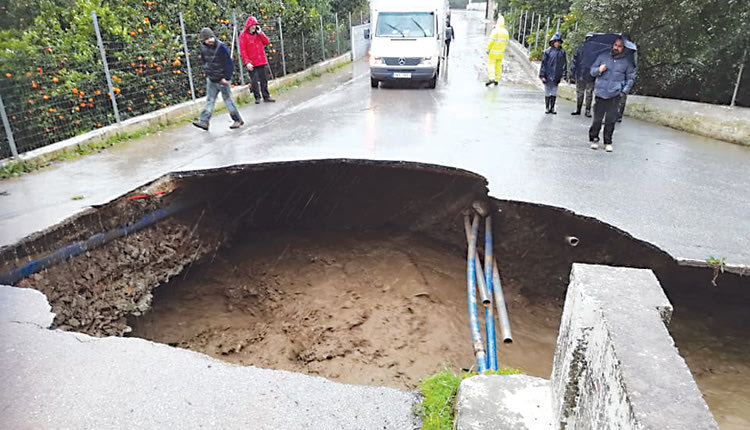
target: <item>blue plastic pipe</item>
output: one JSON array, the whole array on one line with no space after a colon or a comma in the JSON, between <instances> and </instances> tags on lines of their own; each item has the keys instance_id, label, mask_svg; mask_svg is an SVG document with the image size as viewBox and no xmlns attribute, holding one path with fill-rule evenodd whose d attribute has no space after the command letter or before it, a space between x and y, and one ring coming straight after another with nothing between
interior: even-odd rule
<instances>
[{"instance_id":1,"label":"blue plastic pipe","mask_svg":"<svg viewBox=\"0 0 750 430\"><path fill-rule=\"evenodd\" d=\"M467 296L470 328L474 351L477 363L477 369L480 374L487 370L487 359L480 329L477 306L475 260L476 248L476 244L478 232L479 217L475 215L472 222L470 240L469 240L467 256ZM465 221L468 221L468 215L465 215Z\"/></svg>"},{"instance_id":2,"label":"blue plastic pipe","mask_svg":"<svg viewBox=\"0 0 750 430\"><path fill-rule=\"evenodd\" d=\"M474 258L476 270L478 273L476 277L476 283L481 301L484 306L489 306L492 302L492 296L489 292L485 283L485 278L480 259L478 257L475 250ZM467 243L468 245L471 241L471 233L472 229L471 224L467 217L464 221L464 225Z\"/></svg>"},{"instance_id":3,"label":"blue plastic pipe","mask_svg":"<svg viewBox=\"0 0 750 430\"><path fill-rule=\"evenodd\" d=\"M494 371L498 370L498 365L495 328L495 322L493 305L485 306L485 320L486 336L488 356L488 367ZM484 263L485 261L484 274L485 284L490 296L493 297L493 255L492 232L492 226L491 217L489 214L485 219L485 254Z\"/></svg>"},{"instance_id":4,"label":"blue plastic pipe","mask_svg":"<svg viewBox=\"0 0 750 430\"><path fill-rule=\"evenodd\" d=\"M135 223L112 230L108 232L95 234L86 240L75 242L57 250L38 259L30 262L19 268L13 269L0 277L0 284L13 285L17 282L33 274L43 270L65 260L76 256L107 243L115 239L135 232L153 224L183 209L185 205L174 205L169 207L160 209L150 213L144 216Z\"/></svg>"}]
</instances>

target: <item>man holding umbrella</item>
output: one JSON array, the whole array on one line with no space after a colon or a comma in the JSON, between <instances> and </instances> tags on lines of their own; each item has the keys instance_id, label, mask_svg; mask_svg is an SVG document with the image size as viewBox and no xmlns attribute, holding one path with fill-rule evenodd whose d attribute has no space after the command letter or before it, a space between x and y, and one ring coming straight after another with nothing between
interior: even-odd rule
<instances>
[{"instance_id":1,"label":"man holding umbrella","mask_svg":"<svg viewBox=\"0 0 750 430\"><path fill-rule=\"evenodd\" d=\"M599 133L604 119L604 150L612 153L612 136L619 113L619 104L621 95L629 92L635 83L636 71L632 63L626 58L623 37L616 37L610 52L605 52L599 55L590 68L590 75L596 78L594 89L595 100L593 121L589 131L590 149L598 149Z\"/></svg>"}]
</instances>

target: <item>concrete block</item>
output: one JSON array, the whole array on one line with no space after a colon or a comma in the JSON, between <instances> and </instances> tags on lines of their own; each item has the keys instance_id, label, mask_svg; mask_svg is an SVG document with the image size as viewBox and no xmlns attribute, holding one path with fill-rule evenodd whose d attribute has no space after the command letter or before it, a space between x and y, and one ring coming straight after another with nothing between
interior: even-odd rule
<instances>
[{"instance_id":1,"label":"concrete block","mask_svg":"<svg viewBox=\"0 0 750 430\"><path fill-rule=\"evenodd\" d=\"M666 327L671 317L672 309L655 276L650 270L578 264L574 263L559 334L551 381L552 397L555 419L560 428L606 429L611 428L676 429L714 429L718 428L686 364L680 356Z\"/></svg>"},{"instance_id":2,"label":"concrete block","mask_svg":"<svg viewBox=\"0 0 750 430\"><path fill-rule=\"evenodd\" d=\"M550 386L548 380L524 375L478 375L464 380L460 385L456 400L454 429L459 430L484 430L515 429L519 430L546 429L553 429Z\"/></svg>"}]
</instances>

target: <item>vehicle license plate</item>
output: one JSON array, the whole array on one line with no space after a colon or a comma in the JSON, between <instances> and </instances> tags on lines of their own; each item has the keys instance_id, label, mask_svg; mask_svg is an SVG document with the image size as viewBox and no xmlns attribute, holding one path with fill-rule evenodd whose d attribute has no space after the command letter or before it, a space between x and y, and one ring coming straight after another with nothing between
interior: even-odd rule
<instances>
[{"instance_id":1,"label":"vehicle license plate","mask_svg":"<svg viewBox=\"0 0 750 430\"><path fill-rule=\"evenodd\" d=\"M407 79L411 78L411 73L395 72L393 72L393 78L407 78Z\"/></svg>"}]
</instances>

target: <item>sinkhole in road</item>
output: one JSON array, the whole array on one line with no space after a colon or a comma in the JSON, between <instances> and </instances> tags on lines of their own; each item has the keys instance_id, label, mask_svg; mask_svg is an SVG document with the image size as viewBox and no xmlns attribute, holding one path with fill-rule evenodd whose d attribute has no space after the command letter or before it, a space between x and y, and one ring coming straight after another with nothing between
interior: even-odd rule
<instances>
[{"instance_id":1,"label":"sinkhole in road","mask_svg":"<svg viewBox=\"0 0 750 430\"><path fill-rule=\"evenodd\" d=\"M731 273L721 274L713 288L711 269L679 266L668 254L608 224L558 208L489 197L486 179L471 172L426 164L353 160L321 160L236 166L229 168L170 174L102 206L89 210L0 251L0 273L100 233L139 223L144 225L16 282L17 286L35 288L46 294L56 315L56 327L97 336L120 335L139 337L201 352L233 363L321 375L341 382L413 388L421 378L446 366L468 369L474 365L465 299L466 244L461 212L479 200L488 206L493 217L494 244L514 334L514 344L499 346L500 366L517 367L534 376L549 377L569 271L573 261L653 269L675 308L671 331L719 423L750 423L750 347L746 343L750 290L748 279ZM570 246L569 235L578 238L577 246Z\"/></svg>"}]
</instances>

